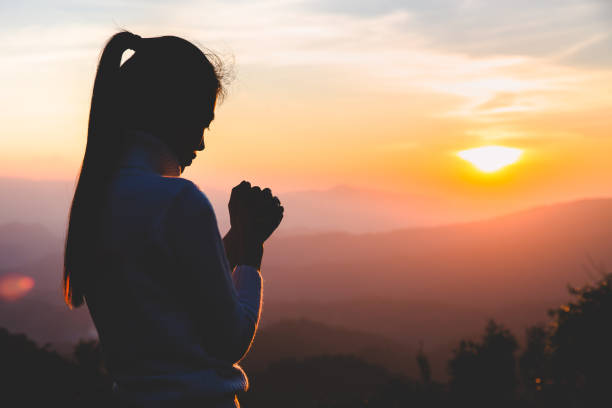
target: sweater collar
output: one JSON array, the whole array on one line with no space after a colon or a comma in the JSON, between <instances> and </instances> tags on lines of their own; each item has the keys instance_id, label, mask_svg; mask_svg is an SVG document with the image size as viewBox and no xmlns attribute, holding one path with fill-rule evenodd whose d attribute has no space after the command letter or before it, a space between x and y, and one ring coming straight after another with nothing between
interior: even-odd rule
<instances>
[{"instance_id":1,"label":"sweater collar","mask_svg":"<svg viewBox=\"0 0 612 408\"><path fill-rule=\"evenodd\" d=\"M162 140L148 132L139 130L130 130L123 133L123 139L125 143L125 152L120 163L120 169L134 168L159 174L163 176L174 177L180 176L182 170L177 157L166 144Z\"/></svg>"}]
</instances>

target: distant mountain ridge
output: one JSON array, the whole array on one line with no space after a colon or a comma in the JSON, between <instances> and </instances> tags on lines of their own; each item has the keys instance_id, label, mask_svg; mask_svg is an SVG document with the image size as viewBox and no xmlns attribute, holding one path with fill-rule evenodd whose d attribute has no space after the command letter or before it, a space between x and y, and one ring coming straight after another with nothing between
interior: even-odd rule
<instances>
[{"instance_id":1,"label":"distant mountain ridge","mask_svg":"<svg viewBox=\"0 0 612 408\"><path fill-rule=\"evenodd\" d=\"M519 208L516 203L500 209L471 205L469 200L461 203L456 203L440 198L342 185L319 190L275 191L285 207L285 217L276 235L281 236L296 235L334 231L343 231L351 233L372 233L404 228L437 226L468 220L486 219ZM0 177L0 197L4 198L0 215L0 224L12 222L39 223L59 237L63 237L67 227L67 219L75 183L69 180L31 180ZM200 185L213 205L221 232L229 230L229 218L227 208L231 187L220 189Z\"/></svg>"},{"instance_id":2,"label":"distant mountain ridge","mask_svg":"<svg viewBox=\"0 0 612 408\"><path fill-rule=\"evenodd\" d=\"M438 216L430 214L432 209L431 199L403 194L344 186L338 186L327 189L280 192L276 191L286 209L286 215L279 234L298 234L302 232L317 232L333 230L343 230L351 232L376 231L383 231L397 225L421 225L430 224ZM49 181L7 178L0 178L0 197L7 197L2 206L3 210L0 214L0 224L11 222L39 223L49 229L58 236L63 236L66 230L68 213L74 189L74 181L56 180ZM223 190L200 185L215 209L221 232L229 229L229 219L227 208L231 188ZM398 210L408 205L412 211L404 213Z\"/></svg>"}]
</instances>

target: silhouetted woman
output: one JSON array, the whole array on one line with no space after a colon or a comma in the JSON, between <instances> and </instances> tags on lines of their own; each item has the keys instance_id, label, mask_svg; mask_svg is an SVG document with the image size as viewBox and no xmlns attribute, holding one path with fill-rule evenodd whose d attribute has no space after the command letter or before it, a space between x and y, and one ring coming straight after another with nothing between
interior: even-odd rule
<instances>
[{"instance_id":1,"label":"silhouetted woman","mask_svg":"<svg viewBox=\"0 0 612 408\"><path fill-rule=\"evenodd\" d=\"M70 307L77 307L86 302L98 332L107 367L114 380L114 394L118 405L156 407L169 406L238 407L237 392L248 388L248 379L238 363L248 351L258 325L262 301L262 279L259 271L263 252L263 243L278 226L284 209L270 191L243 182L233 189L229 204L231 228L225 238L221 238L212 205L195 184L178 176L204 146L203 132L213 120L216 101L222 93L221 72L216 58L214 66L202 51L190 42L174 36L143 38L128 32L120 32L110 39L101 55L93 89L86 150L71 209L65 252L64 283L65 300ZM122 54L130 48L135 54L121 65Z\"/></svg>"}]
</instances>

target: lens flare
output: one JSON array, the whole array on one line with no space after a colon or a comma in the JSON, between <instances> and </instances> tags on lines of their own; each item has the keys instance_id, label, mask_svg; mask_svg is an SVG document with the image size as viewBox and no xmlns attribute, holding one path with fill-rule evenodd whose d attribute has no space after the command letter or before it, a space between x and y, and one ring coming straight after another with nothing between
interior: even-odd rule
<instances>
[{"instance_id":1,"label":"lens flare","mask_svg":"<svg viewBox=\"0 0 612 408\"><path fill-rule=\"evenodd\" d=\"M35 283L34 279L28 276L15 274L8 274L6 275L0 276L0 300L8 302L16 301L24 296L34 287Z\"/></svg>"},{"instance_id":2,"label":"lens flare","mask_svg":"<svg viewBox=\"0 0 612 408\"><path fill-rule=\"evenodd\" d=\"M518 161L523 152L521 149L502 146L485 146L464 150L457 153L459 157L469 162L480 170L486 173L494 172Z\"/></svg>"}]
</instances>

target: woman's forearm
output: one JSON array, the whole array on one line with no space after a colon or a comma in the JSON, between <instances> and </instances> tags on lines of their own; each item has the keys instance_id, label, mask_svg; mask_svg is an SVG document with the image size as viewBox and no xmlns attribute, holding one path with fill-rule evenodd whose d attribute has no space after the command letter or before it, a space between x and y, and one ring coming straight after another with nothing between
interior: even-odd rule
<instances>
[{"instance_id":1,"label":"woman's forearm","mask_svg":"<svg viewBox=\"0 0 612 408\"><path fill-rule=\"evenodd\" d=\"M245 242L231 227L230 229L223 239L226 256L229 262L231 271L238 265L243 264L253 266L259 270L261 267L261 263L263 255L263 245L253 241Z\"/></svg>"},{"instance_id":2,"label":"woman's forearm","mask_svg":"<svg viewBox=\"0 0 612 408\"><path fill-rule=\"evenodd\" d=\"M231 228L227 233L223 239L223 242L227 259L228 259L230 266L230 270L233 270L237 264L237 260L238 256L235 235Z\"/></svg>"}]
</instances>

